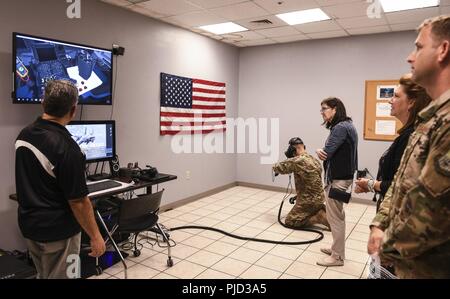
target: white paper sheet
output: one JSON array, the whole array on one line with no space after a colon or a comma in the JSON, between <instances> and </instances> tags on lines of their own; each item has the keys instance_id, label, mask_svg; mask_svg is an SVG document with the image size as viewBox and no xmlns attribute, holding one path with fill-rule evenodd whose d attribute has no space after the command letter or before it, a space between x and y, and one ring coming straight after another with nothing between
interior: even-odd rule
<instances>
[{"instance_id":1,"label":"white paper sheet","mask_svg":"<svg viewBox=\"0 0 450 299\"><path fill-rule=\"evenodd\" d=\"M376 117L388 117L392 115L390 115L391 109L391 105L388 103L377 103L376 106Z\"/></svg>"},{"instance_id":2,"label":"white paper sheet","mask_svg":"<svg viewBox=\"0 0 450 299\"><path fill-rule=\"evenodd\" d=\"M396 121L392 120L376 120L375 129L375 134L380 135L395 135L396 133Z\"/></svg>"}]
</instances>

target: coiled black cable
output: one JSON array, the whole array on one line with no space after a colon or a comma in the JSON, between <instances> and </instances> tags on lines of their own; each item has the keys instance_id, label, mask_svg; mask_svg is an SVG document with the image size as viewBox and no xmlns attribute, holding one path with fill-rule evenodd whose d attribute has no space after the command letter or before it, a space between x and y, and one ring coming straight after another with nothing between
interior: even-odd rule
<instances>
[{"instance_id":1,"label":"coiled black cable","mask_svg":"<svg viewBox=\"0 0 450 299\"><path fill-rule=\"evenodd\" d=\"M230 237L242 240L249 241L274 244L285 245L299 245L310 244L321 241L324 236L322 232L318 230L313 229L292 227L287 225L281 221L281 213L285 200L292 194L292 190L291 175L289 175L289 182L286 191L279 208L278 217L278 222L284 227L290 229L311 232L316 233L320 236L314 239L305 241L290 242L284 241L278 241L262 239L241 236L237 235L218 229L210 227L191 225L175 227L168 230L173 231L185 229L197 229L208 230L220 233Z\"/></svg>"}]
</instances>

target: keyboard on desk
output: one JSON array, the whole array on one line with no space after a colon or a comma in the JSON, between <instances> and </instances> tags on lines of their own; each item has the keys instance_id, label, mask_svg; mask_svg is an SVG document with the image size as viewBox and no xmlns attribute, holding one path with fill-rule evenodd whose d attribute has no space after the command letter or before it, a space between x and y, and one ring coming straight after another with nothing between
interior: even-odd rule
<instances>
[{"instance_id":1,"label":"keyboard on desk","mask_svg":"<svg viewBox=\"0 0 450 299\"><path fill-rule=\"evenodd\" d=\"M112 180L108 180L100 182L87 185L89 193L93 193L96 192L113 188L123 186L120 183Z\"/></svg>"}]
</instances>

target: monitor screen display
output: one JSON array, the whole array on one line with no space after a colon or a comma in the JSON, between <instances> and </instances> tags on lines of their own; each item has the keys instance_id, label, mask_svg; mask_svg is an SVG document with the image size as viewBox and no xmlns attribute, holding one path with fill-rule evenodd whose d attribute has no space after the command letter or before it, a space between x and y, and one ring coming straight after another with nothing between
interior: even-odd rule
<instances>
[{"instance_id":1,"label":"monitor screen display","mask_svg":"<svg viewBox=\"0 0 450 299\"><path fill-rule=\"evenodd\" d=\"M51 80L69 80L77 86L79 93L79 104L112 105L112 50L97 48L49 39L14 33L13 38L13 72L14 80L13 103L41 103L46 83Z\"/></svg>"},{"instance_id":2,"label":"monitor screen display","mask_svg":"<svg viewBox=\"0 0 450 299\"><path fill-rule=\"evenodd\" d=\"M112 160L116 154L115 149L115 121L74 121L65 126L86 156L86 162L95 162Z\"/></svg>"}]
</instances>

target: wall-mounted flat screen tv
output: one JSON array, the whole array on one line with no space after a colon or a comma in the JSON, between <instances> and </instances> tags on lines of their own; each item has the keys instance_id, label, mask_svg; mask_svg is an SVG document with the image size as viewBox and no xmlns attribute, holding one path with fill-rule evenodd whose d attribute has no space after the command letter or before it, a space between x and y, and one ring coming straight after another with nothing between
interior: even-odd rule
<instances>
[{"instance_id":1,"label":"wall-mounted flat screen tv","mask_svg":"<svg viewBox=\"0 0 450 299\"><path fill-rule=\"evenodd\" d=\"M13 33L13 72L14 80L13 103L21 104L40 103L43 97L46 83L52 80L69 80L75 84L79 92L79 104L112 105L112 59L113 55L112 50L105 49L56 40L17 33Z\"/></svg>"}]
</instances>

